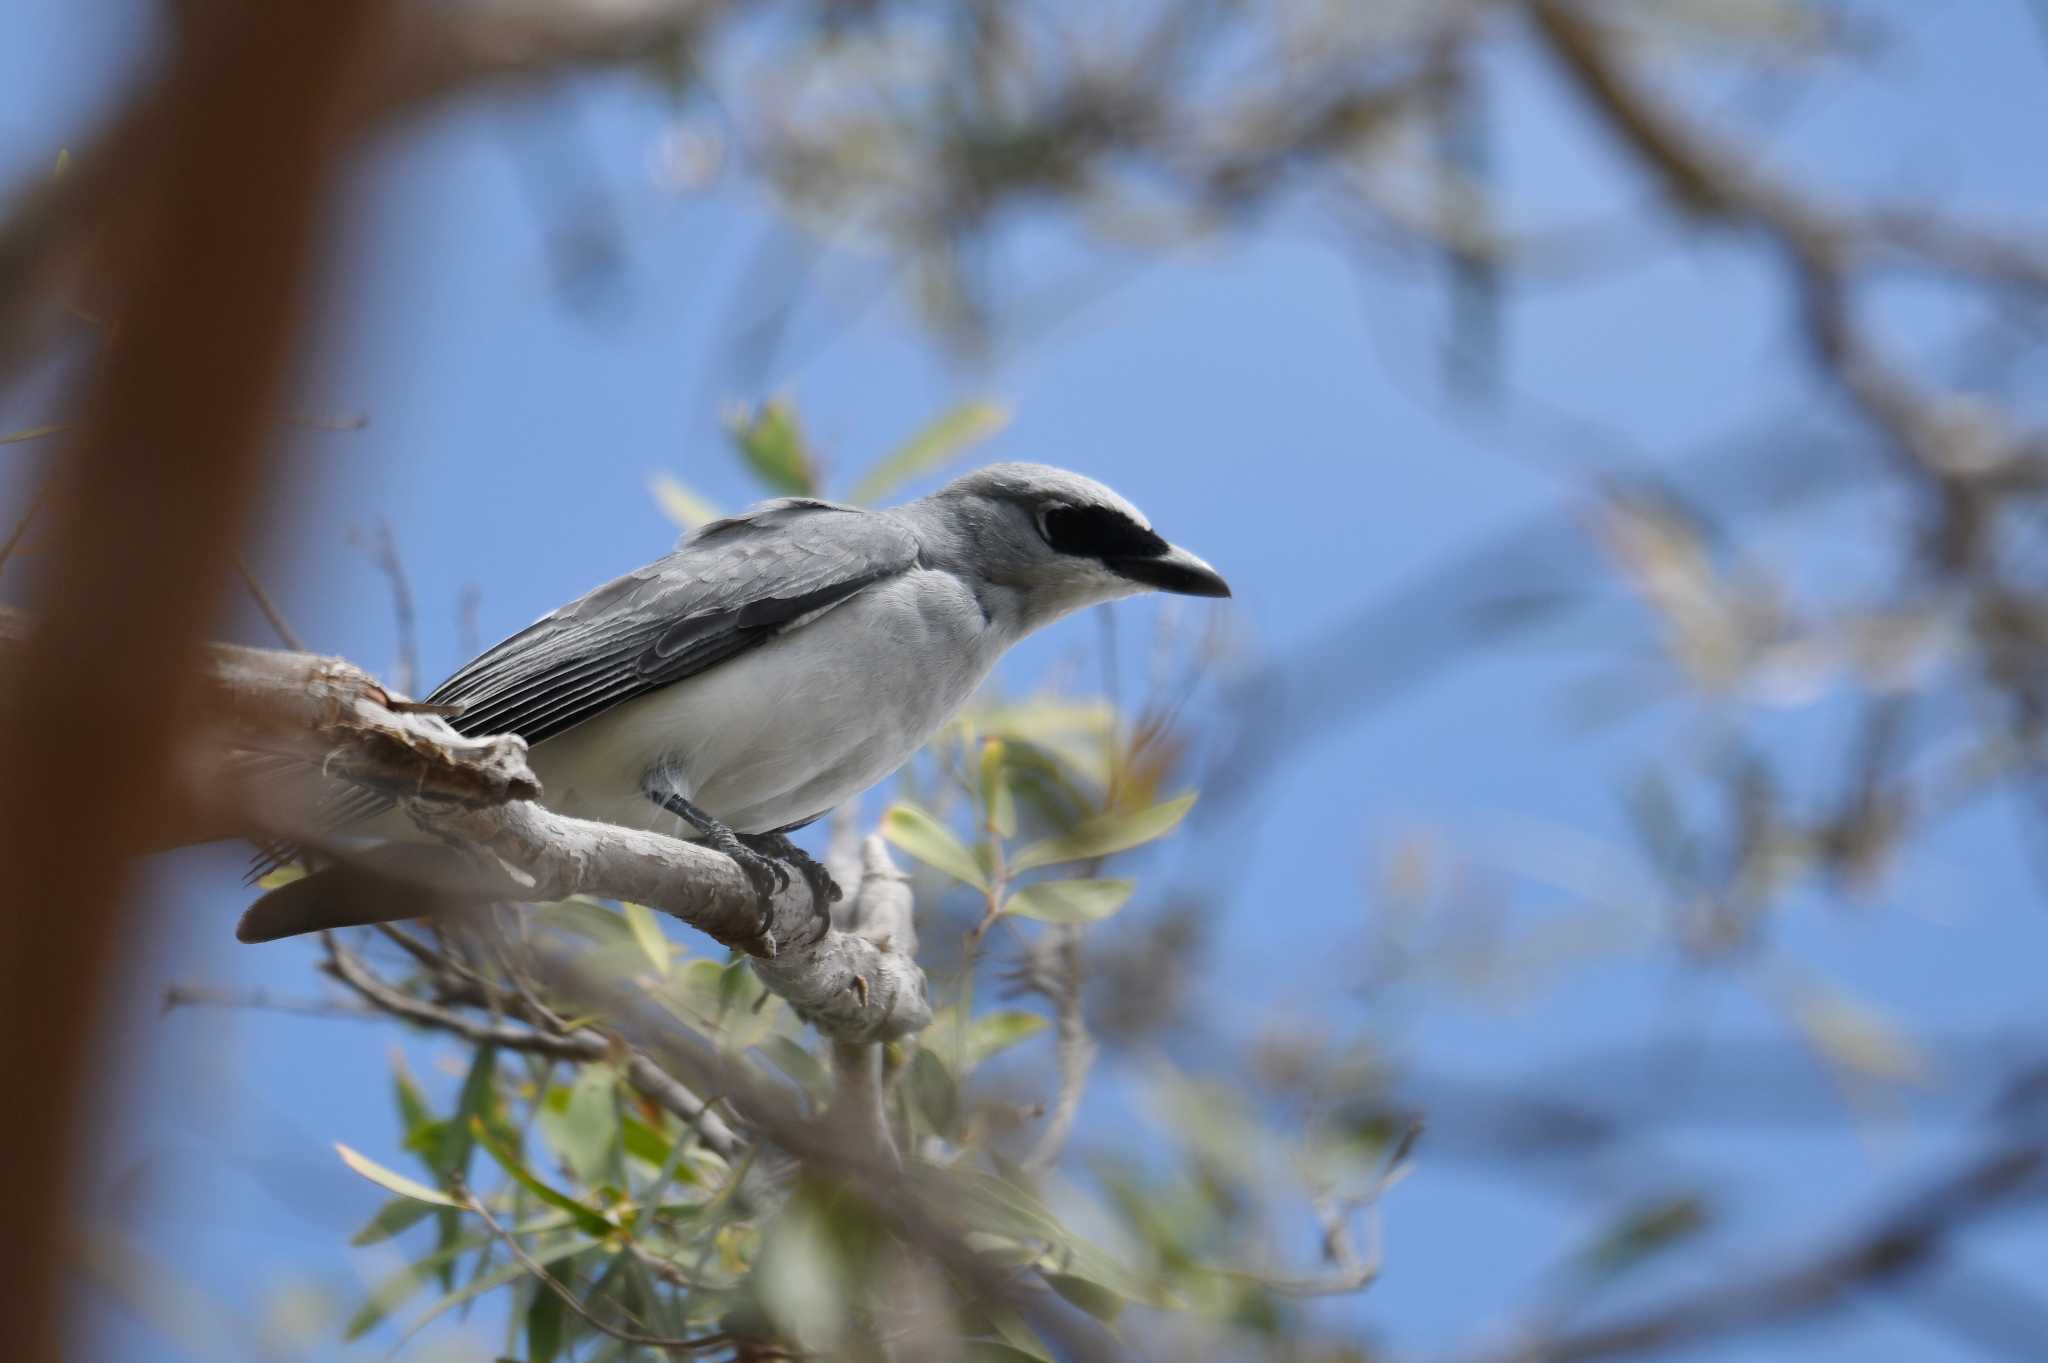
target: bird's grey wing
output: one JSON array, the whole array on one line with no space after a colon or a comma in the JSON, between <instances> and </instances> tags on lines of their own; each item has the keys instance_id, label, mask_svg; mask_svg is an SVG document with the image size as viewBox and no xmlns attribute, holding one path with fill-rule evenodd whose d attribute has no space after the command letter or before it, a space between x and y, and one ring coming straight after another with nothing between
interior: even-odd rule
<instances>
[{"instance_id":1,"label":"bird's grey wing","mask_svg":"<svg viewBox=\"0 0 2048 1363\"><path fill-rule=\"evenodd\" d=\"M428 697L431 703L463 706L451 722L465 735L515 733L537 744L628 700L695 675L765 642L914 565L918 542L893 516L803 499L784 499L702 528L666 557L590 593L479 656Z\"/></svg>"},{"instance_id":2,"label":"bird's grey wing","mask_svg":"<svg viewBox=\"0 0 2048 1363\"><path fill-rule=\"evenodd\" d=\"M476 657L426 698L430 703L462 706L449 722L464 735L516 733L534 745L641 695L696 675L807 621L915 564L920 548L914 536L892 515L804 499L780 499L698 529L667 556L584 595ZM337 828L373 816L391 803L373 791L354 786L330 801L324 814ZM288 843L260 848L251 879L298 855Z\"/></svg>"}]
</instances>

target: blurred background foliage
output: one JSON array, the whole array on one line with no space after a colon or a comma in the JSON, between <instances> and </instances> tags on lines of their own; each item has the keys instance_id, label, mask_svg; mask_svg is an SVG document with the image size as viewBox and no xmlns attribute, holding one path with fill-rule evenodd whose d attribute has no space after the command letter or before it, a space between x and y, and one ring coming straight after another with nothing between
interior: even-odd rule
<instances>
[{"instance_id":1,"label":"blurred background foliage","mask_svg":"<svg viewBox=\"0 0 2048 1363\"><path fill-rule=\"evenodd\" d=\"M538 1054L479 1038L513 997L564 1038L595 1026L529 999L518 968L412 935L329 943L322 966L352 989L306 1007L410 1020L391 1073L392 1147L341 1157L388 1198L353 1239L386 1267L360 1290L295 1291L230 1327L112 1224L80 1235L86 1275L192 1356L318 1358L404 1347L416 1357L974 1357L1572 1360L1621 1356L2047 1358L2048 1036L2028 1005L1955 1026L1941 1004L2001 985L1935 973L1890 1002L1855 987L1865 942L1904 912L1986 940L1981 958L2038 961L2048 589L2041 572L2048 452L2038 394L2048 263L2031 108L1924 96L1917 66L1961 7L1808 0L1152 0L1148 3L574 3L442 6L498 36L515 78L626 83L667 110L653 145L604 149L564 106L488 89L506 72L480 58L465 77L513 132L558 308L600 320L631 290L635 222L583 163L626 156L676 199L737 193L774 221L712 325L717 360L679 385L694 412L717 412L725 450L652 475L652 500L685 531L762 494L888 502L995 450L1012 412L986 399L890 413L887 430L832 436L781 377L883 308L973 382L1074 333L1119 289L1257 239L1313 238L1355 270L1368 319L1355 362L1421 394L1439 428L1515 447L1564 490L1525 519L1472 517L1410 578L1300 576L1284 523L1197 547L1234 577L1265 562L1317 623L1276 642L1254 612L1117 614L1022 689L1003 677L896 782L832 830L839 860L873 826L911 863L937 1021L881 1057L885 1117L898 1149L956 1210L973 1250L1050 1313L1028 1319L892 1232L884 1208L770 1139L690 1125L632 1080L629 1055ZM1387 776L1338 742L1354 721L1437 687L1471 709L1458 763L1541 763L1536 788L1592 779L1614 791L1620 817L1595 826L1525 795L1487 827L1418 810L1277 869L1252 855L1252 829L1297 818L1285 776L1337 755L1317 802ZM660 1011L830 1124L842 1061L739 965L637 906L570 901L526 914L522 929L576 939ZM1518 346L1527 310L1572 291L1626 290L1670 256L1744 262L1722 318L1652 303L1631 334L1566 354ZM1944 193L1940 176L1815 152L1792 132L1846 89L1884 109L1867 144L1949 122L2003 191ZM61 428L33 405L108 337L85 276L51 305L19 298L16 348L35 353L8 442L34 448ZM1683 388L1655 439L1623 420L1653 349L1692 334L1759 353L1750 392ZM1211 502L1252 501L1263 452L1174 451L1165 465ZM1608 1043L1541 1066L1524 1045L1586 998ZM400 600L396 679L420 675L407 572L387 532L377 562ZM2041 8L1996 7L2004 59L2039 68ZM6 557L39 552L33 479L17 477ZM1400 534L1403 506L1354 498L1357 537ZM1218 923L1251 918L1262 951L1218 958ZM171 1003L300 1006L193 983ZM1437 1280L1402 1283L1404 1197L1421 1207L1407 1242ZM1563 711L1565 734L1533 757L1512 738ZM1524 163L1528 122L1574 149ZM23 202L80 174L40 160ZM1958 822L1987 818L1959 856L1932 853ZM1535 1191L1508 1211L1472 1191L1505 1181ZM1425 1020L1449 1011L1454 1044L1420 1046ZM1390 286L1420 305L1377 315ZM1829 1178L1864 1168L1853 1203Z\"/></svg>"}]
</instances>

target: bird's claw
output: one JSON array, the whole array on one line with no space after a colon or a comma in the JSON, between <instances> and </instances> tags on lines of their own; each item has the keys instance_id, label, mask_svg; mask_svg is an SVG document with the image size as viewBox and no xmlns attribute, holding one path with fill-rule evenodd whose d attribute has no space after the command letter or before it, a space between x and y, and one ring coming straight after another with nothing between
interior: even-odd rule
<instances>
[{"instance_id":1,"label":"bird's claw","mask_svg":"<svg viewBox=\"0 0 2048 1363\"><path fill-rule=\"evenodd\" d=\"M843 892L823 865L781 833L780 834L742 835L741 841L758 854L765 854L783 875L783 884L788 884L788 873L791 868L801 876L810 892L814 911L821 917L829 917L830 905L843 897Z\"/></svg>"}]
</instances>

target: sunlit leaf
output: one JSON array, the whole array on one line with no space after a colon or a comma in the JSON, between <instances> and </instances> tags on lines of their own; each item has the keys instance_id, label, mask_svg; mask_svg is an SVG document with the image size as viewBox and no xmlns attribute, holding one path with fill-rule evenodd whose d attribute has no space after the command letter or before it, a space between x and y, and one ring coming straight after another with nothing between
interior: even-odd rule
<instances>
[{"instance_id":1,"label":"sunlit leaf","mask_svg":"<svg viewBox=\"0 0 2048 1363\"><path fill-rule=\"evenodd\" d=\"M334 1146L343 1161L351 1170L391 1192L420 1202L446 1207L461 1207L461 1203L449 1195L390 1170L338 1141Z\"/></svg>"},{"instance_id":2,"label":"sunlit leaf","mask_svg":"<svg viewBox=\"0 0 2048 1363\"><path fill-rule=\"evenodd\" d=\"M304 866L295 862L278 866L265 874L256 883L258 888L267 891L278 889L302 879L308 874Z\"/></svg>"},{"instance_id":3,"label":"sunlit leaf","mask_svg":"<svg viewBox=\"0 0 2048 1363\"><path fill-rule=\"evenodd\" d=\"M984 892L989 889L987 877L972 853L937 819L919 806L908 802L897 802L885 815L881 830L888 840L913 857Z\"/></svg>"},{"instance_id":4,"label":"sunlit leaf","mask_svg":"<svg viewBox=\"0 0 2048 1363\"><path fill-rule=\"evenodd\" d=\"M1003 838L1013 837L1016 830L1015 799L1008 772L1005 743L999 738L990 737L983 740L979 772L979 785L984 816L992 829Z\"/></svg>"},{"instance_id":5,"label":"sunlit leaf","mask_svg":"<svg viewBox=\"0 0 2048 1363\"><path fill-rule=\"evenodd\" d=\"M814 496L818 489L816 466L792 404L785 398L773 398L754 411L739 405L726 414L727 433L749 468L769 488L778 493L797 496Z\"/></svg>"},{"instance_id":6,"label":"sunlit leaf","mask_svg":"<svg viewBox=\"0 0 2048 1363\"><path fill-rule=\"evenodd\" d=\"M801 1195L792 1198L765 1231L751 1276L763 1308L780 1331L822 1356L831 1357L844 1324L844 1282L830 1229L813 1196Z\"/></svg>"},{"instance_id":7,"label":"sunlit leaf","mask_svg":"<svg viewBox=\"0 0 2048 1363\"><path fill-rule=\"evenodd\" d=\"M637 903L625 902L621 906L626 921L635 939L659 975L666 976L670 967L670 945L653 910Z\"/></svg>"},{"instance_id":8,"label":"sunlit leaf","mask_svg":"<svg viewBox=\"0 0 2048 1363\"><path fill-rule=\"evenodd\" d=\"M1028 846L1011 861L1012 869L1020 871L1036 867L1105 856L1153 841L1175 828L1196 801L1192 792L1136 812L1105 815L1085 822L1069 832Z\"/></svg>"},{"instance_id":9,"label":"sunlit leaf","mask_svg":"<svg viewBox=\"0 0 2048 1363\"><path fill-rule=\"evenodd\" d=\"M953 408L917 433L907 443L879 462L850 493L850 500L864 504L881 497L902 484L952 460L976 444L993 436L1007 424L1010 414L1000 406L985 402L969 402Z\"/></svg>"},{"instance_id":10,"label":"sunlit leaf","mask_svg":"<svg viewBox=\"0 0 2048 1363\"><path fill-rule=\"evenodd\" d=\"M1003 1010L978 1017L970 1024L966 1041L964 1059L969 1068L977 1067L993 1056L1045 1030L1050 1023L1043 1015L1021 1010Z\"/></svg>"},{"instance_id":11,"label":"sunlit leaf","mask_svg":"<svg viewBox=\"0 0 2048 1363\"><path fill-rule=\"evenodd\" d=\"M721 517L717 507L669 474L657 473L650 477L650 488L664 514L685 530L694 530Z\"/></svg>"},{"instance_id":12,"label":"sunlit leaf","mask_svg":"<svg viewBox=\"0 0 2048 1363\"><path fill-rule=\"evenodd\" d=\"M1010 898L1003 906L1003 913L1053 923L1074 924L1098 921L1109 916L1121 908L1135 890L1135 882L1127 879L1075 879L1041 882L1025 887Z\"/></svg>"},{"instance_id":13,"label":"sunlit leaf","mask_svg":"<svg viewBox=\"0 0 2048 1363\"><path fill-rule=\"evenodd\" d=\"M608 1182L615 1173L620 1131L617 1097L617 1072L608 1064L595 1063L584 1065L565 1094L550 1095L551 1100L542 1106L536 1117L551 1144L578 1179L589 1186Z\"/></svg>"}]
</instances>

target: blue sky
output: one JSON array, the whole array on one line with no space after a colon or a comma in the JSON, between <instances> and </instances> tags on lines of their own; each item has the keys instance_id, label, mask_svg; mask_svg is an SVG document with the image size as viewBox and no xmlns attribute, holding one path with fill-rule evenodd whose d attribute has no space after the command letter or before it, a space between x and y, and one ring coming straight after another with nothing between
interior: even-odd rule
<instances>
[{"instance_id":1,"label":"blue sky","mask_svg":"<svg viewBox=\"0 0 2048 1363\"><path fill-rule=\"evenodd\" d=\"M291 436L299 502L265 522L264 571L290 618L315 646L385 670L395 657L387 592L350 531L388 521L418 597L427 681L459 664L455 601L474 582L487 640L665 549L675 535L647 491L661 470L732 506L750 493L718 433L722 402L792 392L820 448L850 477L953 401L992 397L1015 413L986 456L1043 459L1101 476L1229 575L1250 659L1274 658L1460 548L1562 503L1613 448L1514 406L1453 415L1439 383L1440 281L1415 264L1358 268L1322 219L1302 208L1145 268L982 366L947 361L895 296L862 308L873 274L856 261L820 270L779 365L744 388L730 385L727 344L770 216L744 179L682 197L652 183L647 160L674 115L660 98L620 80L592 79L509 104L453 110L377 149L355 173L319 358L298 405L307 416L366 413L366 430ZM1420 827L1487 853L1534 925L1565 920L1572 897L1540 890L1517 849L1556 830L1629 850L1618 793L1644 763L1699 751L1706 727L1679 703L1591 732L1571 717L1573 688L1650 647L1644 624L1611 600L1589 630L1544 647L1508 648L1319 741L1173 867L1231 868L1239 890L1216 910L1208 971L1247 1005L1241 1035L1274 1018L1346 1034L1399 1009L1402 1046L1426 1069L1513 1080L1561 1059L1668 1035L1715 1046L1788 1037L1770 991L1816 977L1938 1036L2036 1018L2048 929L2010 810L1987 806L1946 823L1859 909L1801 896L1775 931L1768 989L1692 976L1642 942L1606 941L1601 961L1510 999L1358 1000L1374 910L1364 885L1383 843ZM379 1264L339 1246L376 1198L331 1157L333 1140L397 1159L386 1085L394 1031L354 1022L154 1007L171 982L315 994L309 947L235 945L241 853L214 847L168 857L152 876L148 935L109 1067L107 1134L92 1201L164 1267L218 1300L259 1316L296 1282L347 1288ZM1589 284L1529 290L1504 315L1509 383L1618 432L1638 458L1667 459L1752 416L1816 409L1771 268L1737 243L1706 239ZM1883 5L1895 43L1785 116L1772 160L1845 186L1934 194L1956 210L2021 216L2042 203L2040 39L2022 5ZM1425 1143L1421 1170L1388 1205L1389 1274L1365 1300L1338 1308L1389 1343L1430 1351L1467 1338L1477 1306L1531 1302L1546 1265L1584 1240L1608 1203L1432 1159ZM1598 1171L1604 1192L1655 1187L1671 1167L1743 1189L1712 1262L1728 1271L1798 1248L1788 1231L1852 1223L1871 1195L1956 1149L1953 1127L1841 1122L1788 1131L1678 1130L1647 1156ZM15 182L79 143L136 50L136 6L17 5L0 51L0 168ZM1506 193L1536 222L1600 221L1638 201L1546 72L1515 59L1499 69L1496 161ZM1870 567L1871 528L1896 510L1853 495L1830 511L1761 522L1752 541L1816 591ZM1970 1357L1908 1315L1871 1301L1830 1334L1796 1337L1803 1358ZM595 296L568 296L555 279L551 226L602 203L621 259ZM1826 700L1756 721L1823 778L1839 759L1843 716ZM1084 621L1020 649L1005 679L1022 687L1096 642ZM147 1335L96 1293L80 1299L101 1357L137 1357ZM1884 303L1902 345L1935 342L1953 319L1904 290ZM2048 1250L2039 1231L2000 1231L1982 1241L1981 1263L2015 1273ZM1069 244L1043 224L1025 223L1014 243L1031 262L1072 263ZM25 389L0 410L8 429L51 418L49 394ZM1793 1340L1762 1336L1711 1351L1719 1359L1770 1358ZM1134 659L1153 607L1119 616ZM0 464L0 491L18 499L24 456ZM1338 691L1353 681L1338 670L1297 684ZM261 623L243 609L231 632L261 642ZM475 1334L450 1337L457 1358L488 1348ZM426 1072L444 1049L411 1047Z\"/></svg>"}]
</instances>

